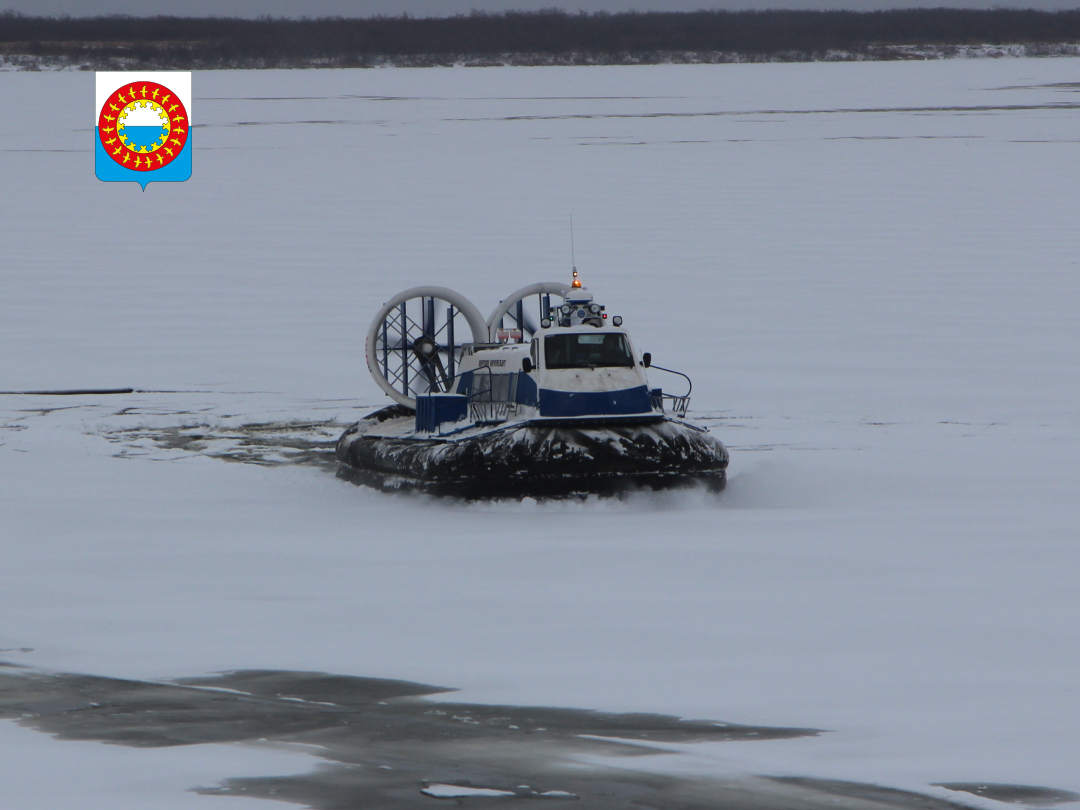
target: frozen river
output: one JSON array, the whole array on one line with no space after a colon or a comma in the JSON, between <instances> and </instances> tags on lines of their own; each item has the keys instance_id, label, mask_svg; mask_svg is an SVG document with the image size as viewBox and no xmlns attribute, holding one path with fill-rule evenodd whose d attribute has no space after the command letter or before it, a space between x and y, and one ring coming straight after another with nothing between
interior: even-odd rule
<instances>
[{"instance_id":1,"label":"frozen river","mask_svg":"<svg viewBox=\"0 0 1080 810\"><path fill-rule=\"evenodd\" d=\"M1080 791L1080 59L882 63L195 73L193 77L193 179L183 184L104 184L93 177L93 73L0 73L0 391L132 387L148 393L73 397L0 394L0 659L44 678L62 672L159 682L242 669L316 671L460 688L431 700L652 713L820 733L656 743L679 754L634 757L635 772L726 779L769 776L870 783L990 809L1000 802L936 784L1011 784ZM464 504L380 495L336 480L325 450L342 425L385 401L363 366L363 335L377 307L399 290L419 284L449 285L488 311L507 293L534 281L569 279L571 213L582 279L658 363L694 376L693 411L732 449L729 489L719 498L691 493L591 502ZM317 750L204 739L189 747L137 748L58 740L0 721L5 807L281 807L274 802L187 792L232 778L306 773L321 763ZM607 761L609 752L574 751L581 762ZM409 801L437 807L417 786ZM70 712L91 706L72 692Z\"/></svg>"}]
</instances>

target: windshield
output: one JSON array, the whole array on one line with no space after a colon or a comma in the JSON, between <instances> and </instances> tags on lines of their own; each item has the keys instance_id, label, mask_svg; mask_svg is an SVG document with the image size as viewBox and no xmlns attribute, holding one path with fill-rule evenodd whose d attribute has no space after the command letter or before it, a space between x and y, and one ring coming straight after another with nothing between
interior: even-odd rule
<instances>
[{"instance_id":1,"label":"windshield","mask_svg":"<svg viewBox=\"0 0 1080 810\"><path fill-rule=\"evenodd\" d=\"M633 367L635 364L625 335L620 333L600 333L598 334L570 334L550 335L545 338L545 360L547 369L614 367Z\"/></svg>"}]
</instances>

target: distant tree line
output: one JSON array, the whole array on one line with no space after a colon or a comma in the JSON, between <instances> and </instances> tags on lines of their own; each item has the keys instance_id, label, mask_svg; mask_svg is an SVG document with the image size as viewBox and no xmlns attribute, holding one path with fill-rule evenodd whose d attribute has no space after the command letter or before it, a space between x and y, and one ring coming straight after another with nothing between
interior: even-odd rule
<instances>
[{"instance_id":1,"label":"distant tree line","mask_svg":"<svg viewBox=\"0 0 1080 810\"><path fill-rule=\"evenodd\" d=\"M513 63L566 63L740 60L842 58L918 58L912 47L1029 46L1029 52L1055 52L1049 46L1080 45L1080 10L1056 12L1008 9L968 10L940 8L867 12L827 11L725 11L569 14L560 11L477 13L441 18L390 17L297 19L267 18L263 19L106 16L102 17L33 17L9 12L0 14L0 59L67 63L95 67L164 67L173 68L359 66L378 64Z\"/></svg>"}]
</instances>

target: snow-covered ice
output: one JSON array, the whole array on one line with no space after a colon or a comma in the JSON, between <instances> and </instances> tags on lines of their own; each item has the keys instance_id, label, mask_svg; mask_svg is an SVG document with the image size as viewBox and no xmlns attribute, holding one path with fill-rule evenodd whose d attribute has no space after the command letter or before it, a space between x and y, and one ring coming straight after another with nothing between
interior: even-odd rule
<instances>
[{"instance_id":1,"label":"snow-covered ice","mask_svg":"<svg viewBox=\"0 0 1080 810\"><path fill-rule=\"evenodd\" d=\"M420 791L425 794L437 798L493 797L506 796L515 796L514 792L484 788L476 788L464 786L441 784L431 784Z\"/></svg>"},{"instance_id":2,"label":"snow-covered ice","mask_svg":"<svg viewBox=\"0 0 1080 810\"><path fill-rule=\"evenodd\" d=\"M459 686L455 700L660 712L739 723L828 729L818 738L666 746L682 755L635 758L633 766L673 772L802 776L871 782L994 807L993 801L931 786L943 782L1017 783L1080 791L1080 228L1080 59L1007 59L900 63L195 73L194 177L185 184L105 184L93 178L92 73L0 73L0 391L132 387L148 393L101 397L0 396L0 643L5 661L37 669L163 680L239 668L315 670ZM420 284L449 285L487 310L524 283L568 277L570 213L582 278L658 363L693 374L694 411L732 451L728 490L719 498L686 492L615 501L471 504L383 496L339 481L305 456L261 454L263 464L229 463L256 423L291 433L301 454L383 400L364 368L362 339L372 313L397 290ZM226 776L300 772L315 757L235 747L235 761L203 748L144 751L63 742L2 723L6 788L26 806L143 804L228 807L231 799L182 792Z\"/></svg>"}]
</instances>

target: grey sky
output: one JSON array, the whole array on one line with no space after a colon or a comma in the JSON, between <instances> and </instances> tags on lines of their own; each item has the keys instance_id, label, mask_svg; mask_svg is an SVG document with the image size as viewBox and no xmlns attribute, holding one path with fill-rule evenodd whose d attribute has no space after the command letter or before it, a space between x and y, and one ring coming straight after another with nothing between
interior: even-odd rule
<instances>
[{"instance_id":1,"label":"grey sky","mask_svg":"<svg viewBox=\"0 0 1080 810\"><path fill-rule=\"evenodd\" d=\"M1059 10L1080 8L1080 0L0 0L0 9L8 9L28 14L69 14L75 16L102 14L127 14L138 16L165 14L188 16L229 16L252 17L266 15L290 17L335 15L361 17L379 14L392 15L407 13L416 16L442 16L468 12L472 10L499 11L511 9L528 10L557 7L573 12L580 10L590 11L659 10L686 11L704 8L737 10L770 8L867 10L893 8L943 7L988 9L997 6Z\"/></svg>"}]
</instances>

